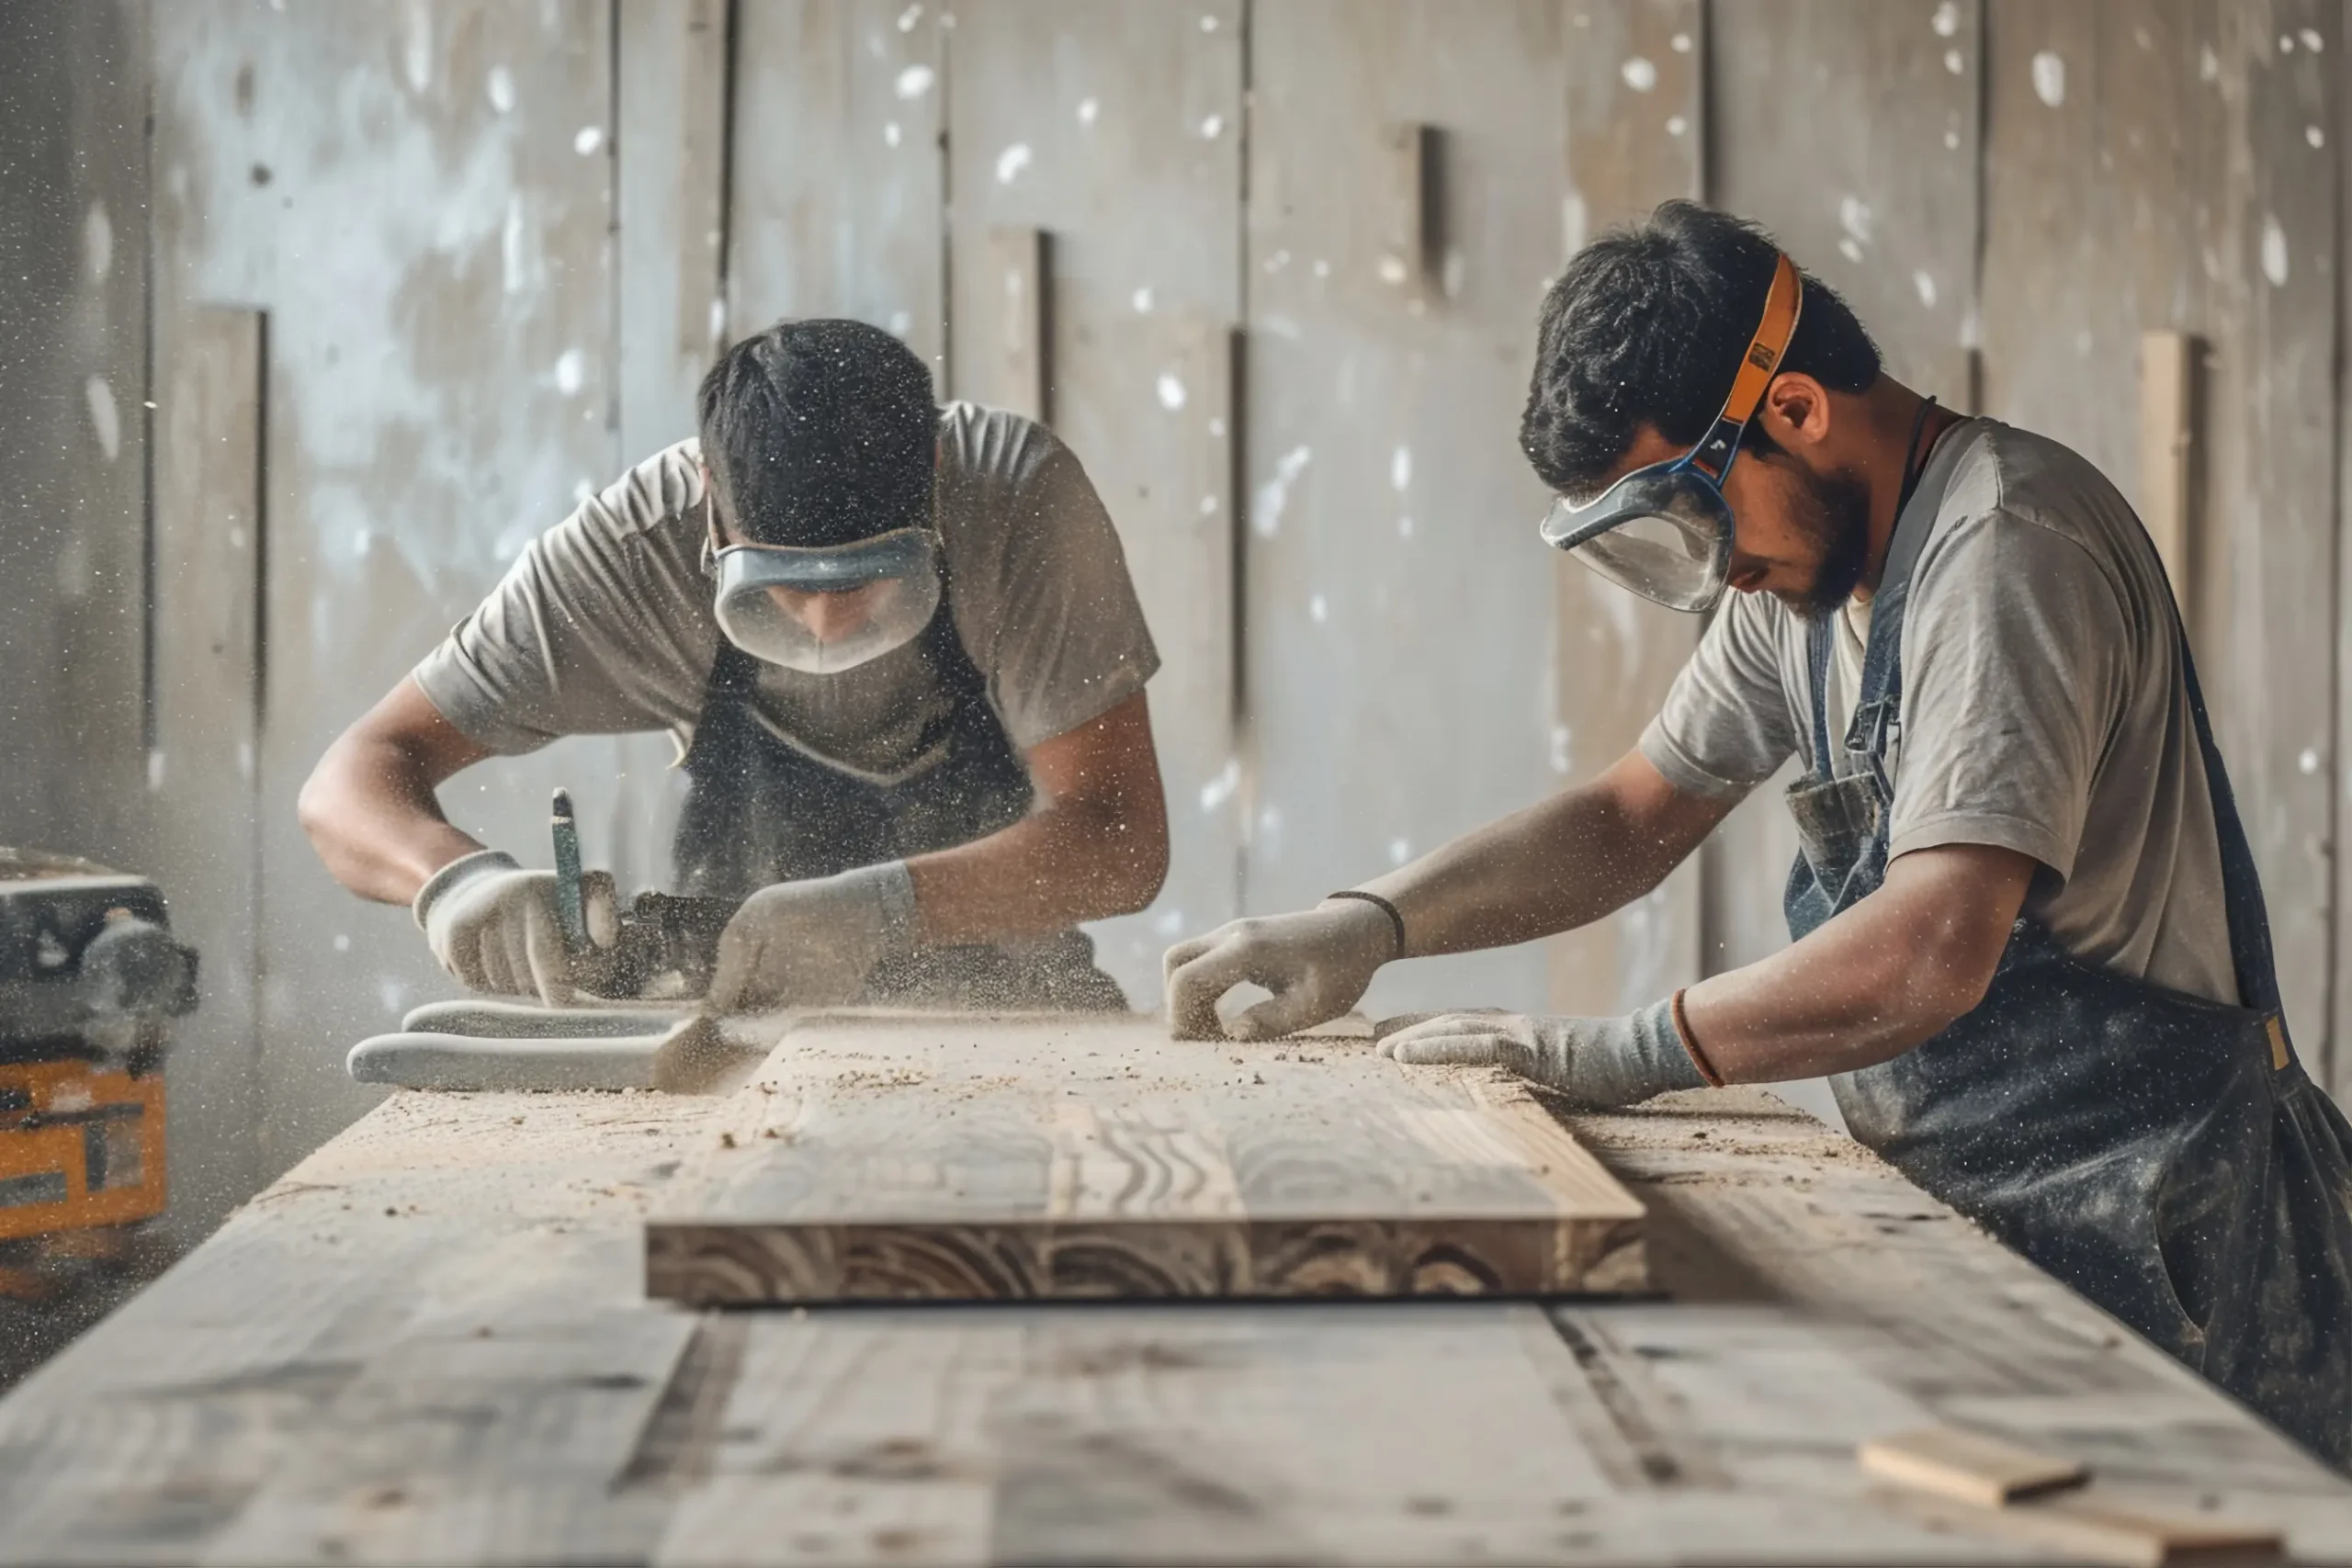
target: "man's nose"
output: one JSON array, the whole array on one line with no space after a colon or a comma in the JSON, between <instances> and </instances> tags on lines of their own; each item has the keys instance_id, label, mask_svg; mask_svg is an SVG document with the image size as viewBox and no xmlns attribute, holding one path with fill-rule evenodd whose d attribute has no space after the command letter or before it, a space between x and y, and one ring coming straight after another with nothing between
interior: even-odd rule
<instances>
[{"instance_id":1,"label":"man's nose","mask_svg":"<svg viewBox=\"0 0 2352 1568\"><path fill-rule=\"evenodd\" d=\"M854 592L819 592L799 595L799 603L790 608L810 634L820 641L837 641L861 629L866 616L862 594Z\"/></svg>"}]
</instances>

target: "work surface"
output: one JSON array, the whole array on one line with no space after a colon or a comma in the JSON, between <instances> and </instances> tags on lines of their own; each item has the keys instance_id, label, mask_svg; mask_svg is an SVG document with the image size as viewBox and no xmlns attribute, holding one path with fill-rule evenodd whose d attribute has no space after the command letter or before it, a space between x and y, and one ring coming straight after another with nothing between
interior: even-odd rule
<instances>
[{"instance_id":1,"label":"work surface","mask_svg":"<svg viewBox=\"0 0 2352 1568\"><path fill-rule=\"evenodd\" d=\"M1876 1494L1852 1461L1858 1439L1941 1418L2090 1461L2107 1486L2286 1526L2299 1557L2352 1562L2352 1488L1821 1125L1754 1091L1713 1091L1570 1125L1646 1206L1650 1267L1674 1301L880 1307L697 1313L644 1299L640 1229L688 1167L719 1143L724 1101L643 1095L397 1096L266 1191L179 1268L0 1403L0 1562L1924 1562L2032 1560L2012 1541L1934 1529L1899 1498Z\"/></svg>"}]
</instances>

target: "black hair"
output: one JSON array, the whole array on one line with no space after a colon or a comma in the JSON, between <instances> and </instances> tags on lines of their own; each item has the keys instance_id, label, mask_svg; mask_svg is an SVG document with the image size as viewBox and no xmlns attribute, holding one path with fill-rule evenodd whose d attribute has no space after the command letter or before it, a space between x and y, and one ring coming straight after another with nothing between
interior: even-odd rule
<instances>
[{"instance_id":1,"label":"black hair","mask_svg":"<svg viewBox=\"0 0 2352 1568\"><path fill-rule=\"evenodd\" d=\"M930 520L938 414L928 368L902 342L876 327L849 320L821 319L783 321L727 349L703 380L697 396L701 446L725 516L741 537L763 544L824 547L843 544Z\"/></svg>"},{"instance_id":2,"label":"black hair","mask_svg":"<svg viewBox=\"0 0 2352 1568\"><path fill-rule=\"evenodd\" d=\"M1639 224L1608 233L1579 250L1544 297L1531 391L1521 423L1521 448L1547 487L1577 499L1588 498L1632 445L1637 426L1647 423L1678 446L1695 445L1719 412L1762 311L1780 247L1760 227L1687 200L1666 201ZM1807 374L1836 391L1857 392L1871 387L1882 370L1881 354L1856 316L1835 291L1805 273L1799 323L1780 369ZM1771 449L1759 423L1750 423L1743 446Z\"/></svg>"}]
</instances>

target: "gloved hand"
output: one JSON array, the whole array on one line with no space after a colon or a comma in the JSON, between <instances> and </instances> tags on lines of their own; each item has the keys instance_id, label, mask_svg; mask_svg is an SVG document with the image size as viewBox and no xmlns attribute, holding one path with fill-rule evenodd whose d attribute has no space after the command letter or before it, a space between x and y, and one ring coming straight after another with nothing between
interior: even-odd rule
<instances>
[{"instance_id":1,"label":"gloved hand","mask_svg":"<svg viewBox=\"0 0 2352 1568\"><path fill-rule=\"evenodd\" d=\"M566 948L556 902L555 873L524 870L511 855L485 849L449 863L429 878L413 901L413 913L436 959L452 977L473 991L500 995L536 995L548 1006L566 1006L576 999L575 958ZM616 922L616 890L608 874L590 873L582 880L583 900L593 940L601 933L608 943Z\"/></svg>"},{"instance_id":2,"label":"gloved hand","mask_svg":"<svg viewBox=\"0 0 2352 1568\"><path fill-rule=\"evenodd\" d=\"M1315 1026L1344 1014L1363 995L1381 964L1398 955L1396 926L1379 906L1354 899L1331 899L1307 911L1237 920L1169 949L1164 960L1166 1007L1174 1038L1271 1040ZM1216 1006L1233 987L1246 983L1261 985L1274 994L1242 1011L1228 1026L1221 1022Z\"/></svg>"},{"instance_id":3,"label":"gloved hand","mask_svg":"<svg viewBox=\"0 0 2352 1568\"><path fill-rule=\"evenodd\" d=\"M1374 1029L1380 1053L1402 1063L1498 1066L1558 1092L1581 1109L1604 1110L1626 1107L1670 1090L1705 1087L1705 1081L1683 1044L1672 1019L1670 1002L1664 1001L1620 1018L1551 1017L1489 1011L1408 1016L1385 1021Z\"/></svg>"},{"instance_id":4,"label":"gloved hand","mask_svg":"<svg viewBox=\"0 0 2352 1568\"><path fill-rule=\"evenodd\" d=\"M914 946L916 927L913 885L904 862L893 862L824 877L776 884L752 895L731 919L720 937L707 1004L718 1012L842 1005L856 999L875 965Z\"/></svg>"}]
</instances>

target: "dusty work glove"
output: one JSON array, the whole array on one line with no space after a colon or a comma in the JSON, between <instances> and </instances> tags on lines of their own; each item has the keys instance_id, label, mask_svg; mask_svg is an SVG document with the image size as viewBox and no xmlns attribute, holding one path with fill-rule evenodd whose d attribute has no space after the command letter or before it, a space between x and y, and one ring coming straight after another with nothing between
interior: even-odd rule
<instances>
[{"instance_id":1,"label":"dusty work glove","mask_svg":"<svg viewBox=\"0 0 2352 1568\"><path fill-rule=\"evenodd\" d=\"M735 914L720 936L707 1001L713 1010L722 1012L842 1005L855 1000L876 965L913 947L916 931L913 884L904 862L891 862L825 877L775 884L751 896Z\"/></svg>"},{"instance_id":2,"label":"dusty work glove","mask_svg":"<svg viewBox=\"0 0 2352 1568\"><path fill-rule=\"evenodd\" d=\"M1498 1011L1420 1015L1385 1021L1374 1029L1381 1053L1401 1063L1499 1066L1557 1092L1580 1108L1601 1110L1627 1107L1670 1090L1705 1087L1705 1081L1683 1044L1672 1019L1670 1002L1663 1001L1634 1013L1613 1018L1533 1016Z\"/></svg>"},{"instance_id":3,"label":"dusty work glove","mask_svg":"<svg viewBox=\"0 0 2352 1568\"><path fill-rule=\"evenodd\" d=\"M486 849L451 862L429 878L413 901L413 913L436 959L452 977L477 993L537 997L548 1006L564 1006L576 999L575 956L567 949L556 901L555 873L526 870L509 854ZM615 890L609 874L591 872L582 880L584 909L593 940L601 933L608 943L615 922Z\"/></svg>"},{"instance_id":4,"label":"dusty work glove","mask_svg":"<svg viewBox=\"0 0 2352 1568\"><path fill-rule=\"evenodd\" d=\"M1381 964L1398 955L1397 931L1389 916L1377 905L1353 899L1331 899L1312 909L1288 914L1239 919L1169 949L1164 960L1166 1006L1172 1033L1177 1039L1273 1039L1316 1026L1346 1013L1363 995ZM1235 986L1256 984L1274 993L1223 1023L1216 1005Z\"/></svg>"}]
</instances>

